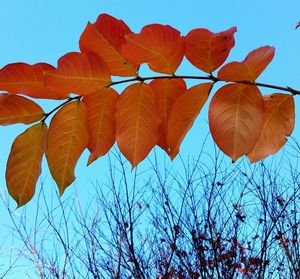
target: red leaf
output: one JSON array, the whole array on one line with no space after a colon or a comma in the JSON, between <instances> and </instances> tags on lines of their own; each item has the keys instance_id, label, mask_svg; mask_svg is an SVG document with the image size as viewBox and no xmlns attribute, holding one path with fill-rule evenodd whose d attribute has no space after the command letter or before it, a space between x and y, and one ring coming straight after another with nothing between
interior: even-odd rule
<instances>
[{"instance_id":1,"label":"red leaf","mask_svg":"<svg viewBox=\"0 0 300 279\"><path fill-rule=\"evenodd\" d=\"M167 125L171 111L173 105L177 98L181 95L187 90L186 85L183 79L157 79L152 81L149 85L150 85L156 97L157 105L158 109L159 117L161 121L160 128L160 136L159 140L157 144L168 153L168 148L166 136L167 134Z\"/></svg>"},{"instance_id":2,"label":"red leaf","mask_svg":"<svg viewBox=\"0 0 300 279\"><path fill-rule=\"evenodd\" d=\"M51 121L47 137L47 143L46 156L51 174L58 186L60 195L62 195L64 191L75 179L74 173L74 169L80 156L88 144L87 113L85 105L79 101L74 101L62 107L54 116Z\"/></svg>"},{"instance_id":3,"label":"red leaf","mask_svg":"<svg viewBox=\"0 0 300 279\"><path fill-rule=\"evenodd\" d=\"M30 100L21 96L9 94L0 94L0 125L9 125L17 123L22 123L27 124L35 122L39 120L44 116L44 112L42 108L37 104Z\"/></svg>"},{"instance_id":4,"label":"red leaf","mask_svg":"<svg viewBox=\"0 0 300 279\"><path fill-rule=\"evenodd\" d=\"M263 126L264 110L263 98L260 92L256 86L237 84L228 84L219 89L212 98L209 109L209 125L212 136L215 142L221 150L235 161L242 156L249 153L254 146L259 137L261 130Z\"/></svg>"},{"instance_id":5,"label":"red leaf","mask_svg":"<svg viewBox=\"0 0 300 279\"><path fill-rule=\"evenodd\" d=\"M116 103L118 99L119 95L114 89L110 88L105 88L94 94L87 96L83 98L83 102L87 109L88 130L89 134L89 141L88 148L91 153L88 160L88 165L95 161L99 157L105 155L110 149L113 145L115 141L115 119Z\"/></svg>"},{"instance_id":6,"label":"red leaf","mask_svg":"<svg viewBox=\"0 0 300 279\"><path fill-rule=\"evenodd\" d=\"M68 95L60 91L56 91L46 87L44 83L44 77L43 72L56 69L54 67L48 64L44 63L39 63L31 65L24 63L14 63L7 65L0 70L0 90L6 91L10 93L17 94L21 94L29 96L34 98L55 99L64 99L68 97Z\"/></svg>"},{"instance_id":7,"label":"red leaf","mask_svg":"<svg viewBox=\"0 0 300 279\"><path fill-rule=\"evenodd\" d=\"M192 126L196 118L199 114L209 95L210 91L212 87L212 83L204 83L192 87L178 97L173 106L171 112L168 123L167 130L167 144L169 148L169 153L172 161L179 152L180 143L181 144L185 136Z\"/></svg>"},{"instance_id":8,"label":"red leaf","mask_svg":"<svg viewBox=\"0 0 300 279\"><path fill-rule=\"evenodd\" d=\"M196 67L207 73L211 73L224 63L235 43L234 34L237 30L235 26L225 31L218 33L213 33L206 29L201 28L190 31L185 37L185 54L188 60Z\"/></svg>"},{"instance_id":9,"label":"red leaf","mask_svg":"<svg viewBox=\"0 0 300 279\"><path fill-rule=\"evenodd\" d=\"M72 52L65 55L58 60L58 68L55 70L49 71L45 73L45 82L48 87L52 88L61 92L65 92L65 94L75 93L79 95L88 95L96 92L100 89L105 87L111 83L111 77L106 65L104 63L99 57L91 53L84 53Z\"/></svg>"},{"instance_id":10,"label":"red leaf","mask_svg":"<svg viewBox=\"0 0 300 279\"><path fill-rule=\"evenodd\" d=\"M179 31L168 25L154 24L144 26L140 33L136 34L130 34L126 35L127 42L122 47L122 53L128 60L134 64L148 63L150 69L156 72L168 74L174 74L183 59L184 53L184 43Z\"/></svg>"},{"instance_id":11,"label":"red leaf","mask_svg":"<svg viewBox=\"0 0 300 279\"><path fill-rule=\"evenodd\" d=\"M126 88L120 96L117 103L116 122L116 139L119 148L123 154L131 163L133 168L140 162L145 159L145 158L158 141L159 137L159 120L154 93L149 85L145 83L136 83Z\"/></svg>"},{"instance_id":12,"label":"red leaf","mask_svg":"<svg viewBox=\"0 0 300 279\"><path fill-rule=\"evenodd\" d=\"M252 163L263 159L269 155L277 152L283 147L287 140L286 136L290 136L294 128L295 114L294 100L292 95L277 93L279 94L275 94L263 96L264 100L265 110L264 122L262 130L259 138L255 145L248 155L247 155L251 162Z\"/></svg>"},{"instance_id":13,"label":"red leaf","mask_svg":"<svg viewBox=\"0 0 300 279\"><path fill-rule=\"evenodd\" d=\"M11 149L7 163L6 172L6 182L9 193L17 203L19 207L27 203L33 196L35 192L36 183L41 172L41 163L43 155L45 151L46 143L47 126L43 123L39 123L29 128L15 139Z\"/></svg>"},{"instance_id":14,"label":"red leaf","mask_svg":"<svg viewBox=\"0 0 300 279\"><path fill-rule=\"evenodd\" d=\"M249 53L243 62L231 62L225 65L219 70L218 75L218 79L225 81L245 81L254 82L258 77L264 70L272 60L274 56L275 50L273 47L268 46L264 46L256 49Z\"/></svg>"},{"instance_id":15,"label":"red leaf","mask_svg":"<svg viewBox=\"0 0 300 279\"><path fill-rule=\"evenodd\" d=\"M132 33L128 26L121 20L118 20L113 17L106 14L103 14L98 17L96 22L92 24L88 23L80 39L80 47L81 51L92 52L96 54L101 57L108 67L109 71L111 75L120 76L136 76L137 65L132 65L122 56L121 51L121 45L126 42L125 35Z\"/></svg>"}]
</instances>

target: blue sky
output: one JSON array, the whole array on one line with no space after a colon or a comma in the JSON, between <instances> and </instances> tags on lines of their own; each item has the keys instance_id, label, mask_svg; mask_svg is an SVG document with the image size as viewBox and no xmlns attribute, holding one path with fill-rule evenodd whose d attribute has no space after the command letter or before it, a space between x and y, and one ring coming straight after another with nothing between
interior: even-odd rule
<instances>
[{"instance_id":1,"label":"blue sky","mask_svg":"<svg viewBox=\"0 0 300 279\"><path fill-rule=\"evenodd\" d=\"M175 0L170 1L154 0L147 2L132 0L125 1L109 0L50 0L0 0L0 68L9 63L22 61L28 63L45 62L55 65L58 58L68 52L78 50L78 40L88 21L94 22L99 14L106 13L124 20L134 32L138 32L144 25L154 23L169 24L181 31L183 35L187 34L191 29L200 27L207 28L214 32L218 32L237 25L238 31L235 36L236 44L227 61L244 59L248 52L260 46L269 45L276 47L275 58L264 73L260 76L259 81L266 83L293 87L300 90L300 30L295 30L295 26L300 19L300 4L299 0L276 1L272 0L216 1L187 0L183 1ZM186 138L181 149L181 156L191 156L196 155L208 130L207 119L207 104L191 131ZM0 150L0 191L6 195L7 191L4 178L6 161L13 139L26 128L22 125L16 125L11 127L0 127L0 137L1 141ZM78 187L105 175L105 170L107 163L107 158L101 158L89 167L85 167L88 155L86 151L77 167L76 172L77 179L75 183ZM185 62L178 72L188 74L203 74ZM51 188L55 186L44 163L44 169L41 176ZM0 218L3 224L8 220L4 208L0 205ZM54 102L43 102L46 111L55 106ZM300 126L297 120L294 135L297 139L300 134ZM6 233L5 227L0 223L0 232ZM263 93L274 93L274 90L263 90ZM73 193L72 185L67 191ZM298 96L295 104L299 105ZM159 151L159 156L166 156Z\"/></svg>"}]
</instances>

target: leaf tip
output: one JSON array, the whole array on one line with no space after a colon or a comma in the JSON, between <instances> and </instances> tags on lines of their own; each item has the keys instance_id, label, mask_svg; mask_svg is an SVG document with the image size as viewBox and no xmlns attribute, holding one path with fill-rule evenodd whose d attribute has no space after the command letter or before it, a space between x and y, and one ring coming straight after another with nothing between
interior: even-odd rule
<instances>
[{"instance_id":1,"label":"leaf tip","mask_svg":"<svg viewBox=\"0 0 300 279\"><path fill-rule=\"evenodd\" d=\"M168 153L171 160L172 162L178 154L178 151L171 151L170 149L169 153Z\"/></svg>"},{"instance_id":2,"label":"leaf tip","mask_svg":"<svg viewBox=\"0 0 300 279\"><path fill-rule=\"evenodd\" d=\"M93 154L90 154L90 155L87 162L87 166L88 166L94 162L97 158L94 157Z\"/></svg>"}]
</instances>

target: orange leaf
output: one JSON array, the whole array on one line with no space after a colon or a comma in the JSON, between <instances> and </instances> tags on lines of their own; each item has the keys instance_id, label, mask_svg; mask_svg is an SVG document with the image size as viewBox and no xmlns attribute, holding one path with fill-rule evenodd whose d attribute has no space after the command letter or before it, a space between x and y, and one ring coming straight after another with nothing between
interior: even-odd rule
<instances>
[{"instance_id":1,"label":"orange leaf","mask_svg":"<svg viewBox=\"0 0 300 279\"><path fill-rule=\"evenodd\" d=\"M126 35L127 42L122 47L122 53L128 60L134 64L148 63L150 68L151 69L156 72L168 74L174 74L183 59L184 53L184 43L179 31L168 25L152 24L144 27L139 34L132 34Z\"/></svg>"},{"instance_id":2,"label":"orange leaf","mask_svg":"<svg viewBox=\"0 0 300 279\"><path fill-rule=\"evenodd\" d=\"M58 68L55 70L49 71L45 73L45 82L48 87L58 90L67 94L71 93L75 93L79 95L86 95L94 93L100 89L105 87L111 83L111 79L110 74L107 67L101 59L97 56L91 53L84 53L72 52L65 55L58 60Z\"/></svg>"},{"instance_id":3,"label":"orange leaf","mask_svg":"<svg viewBox=\"0 0 300 279\"><path fill-rule=\"evenodd\" d=\"M103 14L98 17L96 22L92 24L88 23L80 39L80 47L81 51L90 52L94 53L101 57L108 67L111 75L120 76L135 76L136 74L137 66L131 64L122 56L121 51L121 45L126 42L125 35L132 33L128 26L124 22L106 14Z\"/></svg>"},{"instance_id":4,"label":"orange leaf","mask_svg":"<svg viewBox=\"0 0 300 279\"><path fill-rule=\"evenodd\" d=\"M47 88L44 83L44 78L43 74L45 71L54 70L55 68L49 64L43 63L39 63L31 65L24 63L14 63L7 65L0 70L0 90L6 91L10 93L27 95L34 98L57 99L64 99L68 97L67 94Z\"/></svg>"},{"instance_id":5,"label":"orange leaf","mask_svg":"<svg viewBox=\"0 0 300 279\"><path fill-rule=\"evenodd\" d=\"M186 85L183 79L157 79L152 81L149 85L150 85L156 97L158 111L161 122L160 127L160 137L157 144L168 153L168 148L166 136L167 134L167 125L173 104L174 104L177 98L181 95L187 90Z\"/></svg>"},{"instance_id":6,"label":"orange leaf","mask_svg":"<svg viewBox=\"0 0 300 279\"><path fill-rule=\"evenodd\" d=\"M295 114L294 100L292 95L284 94L280 94L275 94L263 96L264 100L265 108L265 114L263 127L259 138L255 145L248 155L247 155L251 162L252 163L263 159L269 155L277 152L283 147L287 140L286 136L290 136L294 128Z\"/></svg>"},{"instance_id":7,"label":"orange leaf","mask_svg":"<svg viewBox=\"0 0 300 279\"><path fill-rule=\"evenodd\" d=\"M136 83L126 88L120 96L117 103L116 122L116 138L119 149L131 163L133 168L141 161L145 159L145 158L157 142L159 137L159 120L154 93L149 85L145 83Z\"/></svg>"},{"instance_id":8,"label":"orange leaf","mask_svg":"<svg viewBox=\"0 0 300 279\"><path fill-rule=\"evenodd\" d=\"M41 172L41 163L43 155L45 151L46 143L47 126L43 123L39 123L29 128L15 139L11 149L7 163L6 172L6 182L9 193L17 203L18 207L22 206L31 200L35 192L36 183Z\"/></svg>"},{"instance_id":9,"label":"orange leaf","mask_svg":"<svg viewBox=\"0 0 300 279\"><path fill-rule=\"evenodd\" d=\"M228 84L219 89L212 98L209 109L209 125L212 136L215 142L221 150L235 161L240 157L250 152L258 139L262 128L264 115L264 109L263 98L257 86L237 84Z\"/></svg>"},{"instance_id":10,"label":"orange leaf","mask_svg":"<svg viewBox=\"0 0 300 279\"><path fill-rule=\"evenodd\" d=\"M235 26L225 31L218 33L213 33L206 29L201 28L190 31L185 37L185 55L190 62L196 67L207 73L211 73L224 63L235 43L234 37L234 33L238 30Z\"/></svg>"},{"instance_id":11,"label":"orange leaf","mask_svg":"<svg viewBox=\"0 0 300 279\"><path fill-rule=\"evenodd\" d=\"M113 145L115 141L115 108L119 95L114 89L110 88L105 88L94 94L84 97L83 101L87 109L88 130L89 134L89 141L88 148L91 153L88 160L88 165L95 161L99 157L105 155L110 149Z\"/></svg>"},{"instance_id":12,"label":"orange leaf","mask_svg":"<svg viewBox=\"0 0 300 279\"><path fill-rule=\"evenodd\" d=\"M245 81L254 82L258 77L264 70L272 60L274 56L275 50L273 47L268 46L264 46L256 49L249 53L243 62L231 62L225 65L219 70L218 74L218 78L224 81Z\"/></svg>"},{"instance_id":13,"label":"orange leaf","mask_svg":"<svg viewBox=\"0 0 300 279\"><path fill-rule=\"evenodd\" d=\"M28 99L21 96L9 94L0 94L0 125L9 125L17 123L22 123L27 124L35 122L39 120L44 116L44 112L42 108L34 102Z\"/></svg>"},{"instance_id":14,"label":"orange leaf","mask_svg":"<svg viewBox=\"0 0 300 279\"><path fill-rule=\"evenodd\" d=\"M46 155L50 171L59 188L60 195L62 195L64 191L74 180L74 169L80 156L88 144L87 113L85 105L79 101L74 101L64 106L56 113L51 121L48 133Z\"/></svg>"},{"instance_id":15,"label":"orange leaf","mask_svg":"<svg viewBox=\"0 0 300 279\"><path fill-rule=\"evenodd\" d=\"M196 118L199 114L209 95L210 91L212 87L212 83L203 83L190 88L179 97L175 102L172 108L167 128L167 142L169 149L169 153L172 161L178 153L180 145L182 142L185 136L192 126Z\"/></svg>"}]
</instances>

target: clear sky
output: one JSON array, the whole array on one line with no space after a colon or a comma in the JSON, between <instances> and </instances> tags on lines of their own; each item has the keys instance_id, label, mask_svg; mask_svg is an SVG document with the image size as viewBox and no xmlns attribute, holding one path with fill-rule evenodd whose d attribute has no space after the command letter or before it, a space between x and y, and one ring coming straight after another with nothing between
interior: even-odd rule
<instances>
[{"instance_id":1,"label":"clear sky","mask_svg":"<svg viewBox=\"0 0 300 279\"><path fill-rule=\"evenodd\" d=\"M236 44L227 61L232 60L241 61L251 50L264 45L270 45L276 48L275 58L258 80L262 82L300 89L300 29L295 30L295 26L300 19L300 2L296 0L277 1L271 0L241 0L212 1L190 0L181 1L177 0L160 0L144 1L130 0L126 1L116 0L19 0L0 0L0 67L12 62L25 62L29 63L46 62L55 65L58 58L68 52L73 51L78 51L78 40L88 21L94 22L99 14L106 13L124 20L134 32L138 32L145 24L159 23L172 25L185 35L192 29L202 27L217 32L236 26L238 30L235 36ZM208 130L207 119L207 104L181 147L181 155L186 156L196 155ZM22 125L16 125L12 127L0 127L0 191L6 196L7 192L4 178L6 161L13 139L26 128ZM105 157L100 159L86 169L85 165L88 155L86 151L76 169L77 182L75 183L79 189L84 183L85 189L89 184L89 180L94 180L105 174L105 169L107 162ZM0 235L7 234L6 226L8 221L5 210L1 204L0 209ZM46 187L55 187L45 163L41 178L46 180ZM185 64L179 71L186 74L202 74L198 70ZM296 127L293 135L298 139L300 134L300 124L296 122ZM55 106L55 102L43 102L46 111ZM276 93L272 90L263 90L263 93ZM73 193L72 185L66 192ZM296 96L296 109L300 105ZM165 156L161 151L160 156Z\"/></svg>"}]
</instances>

